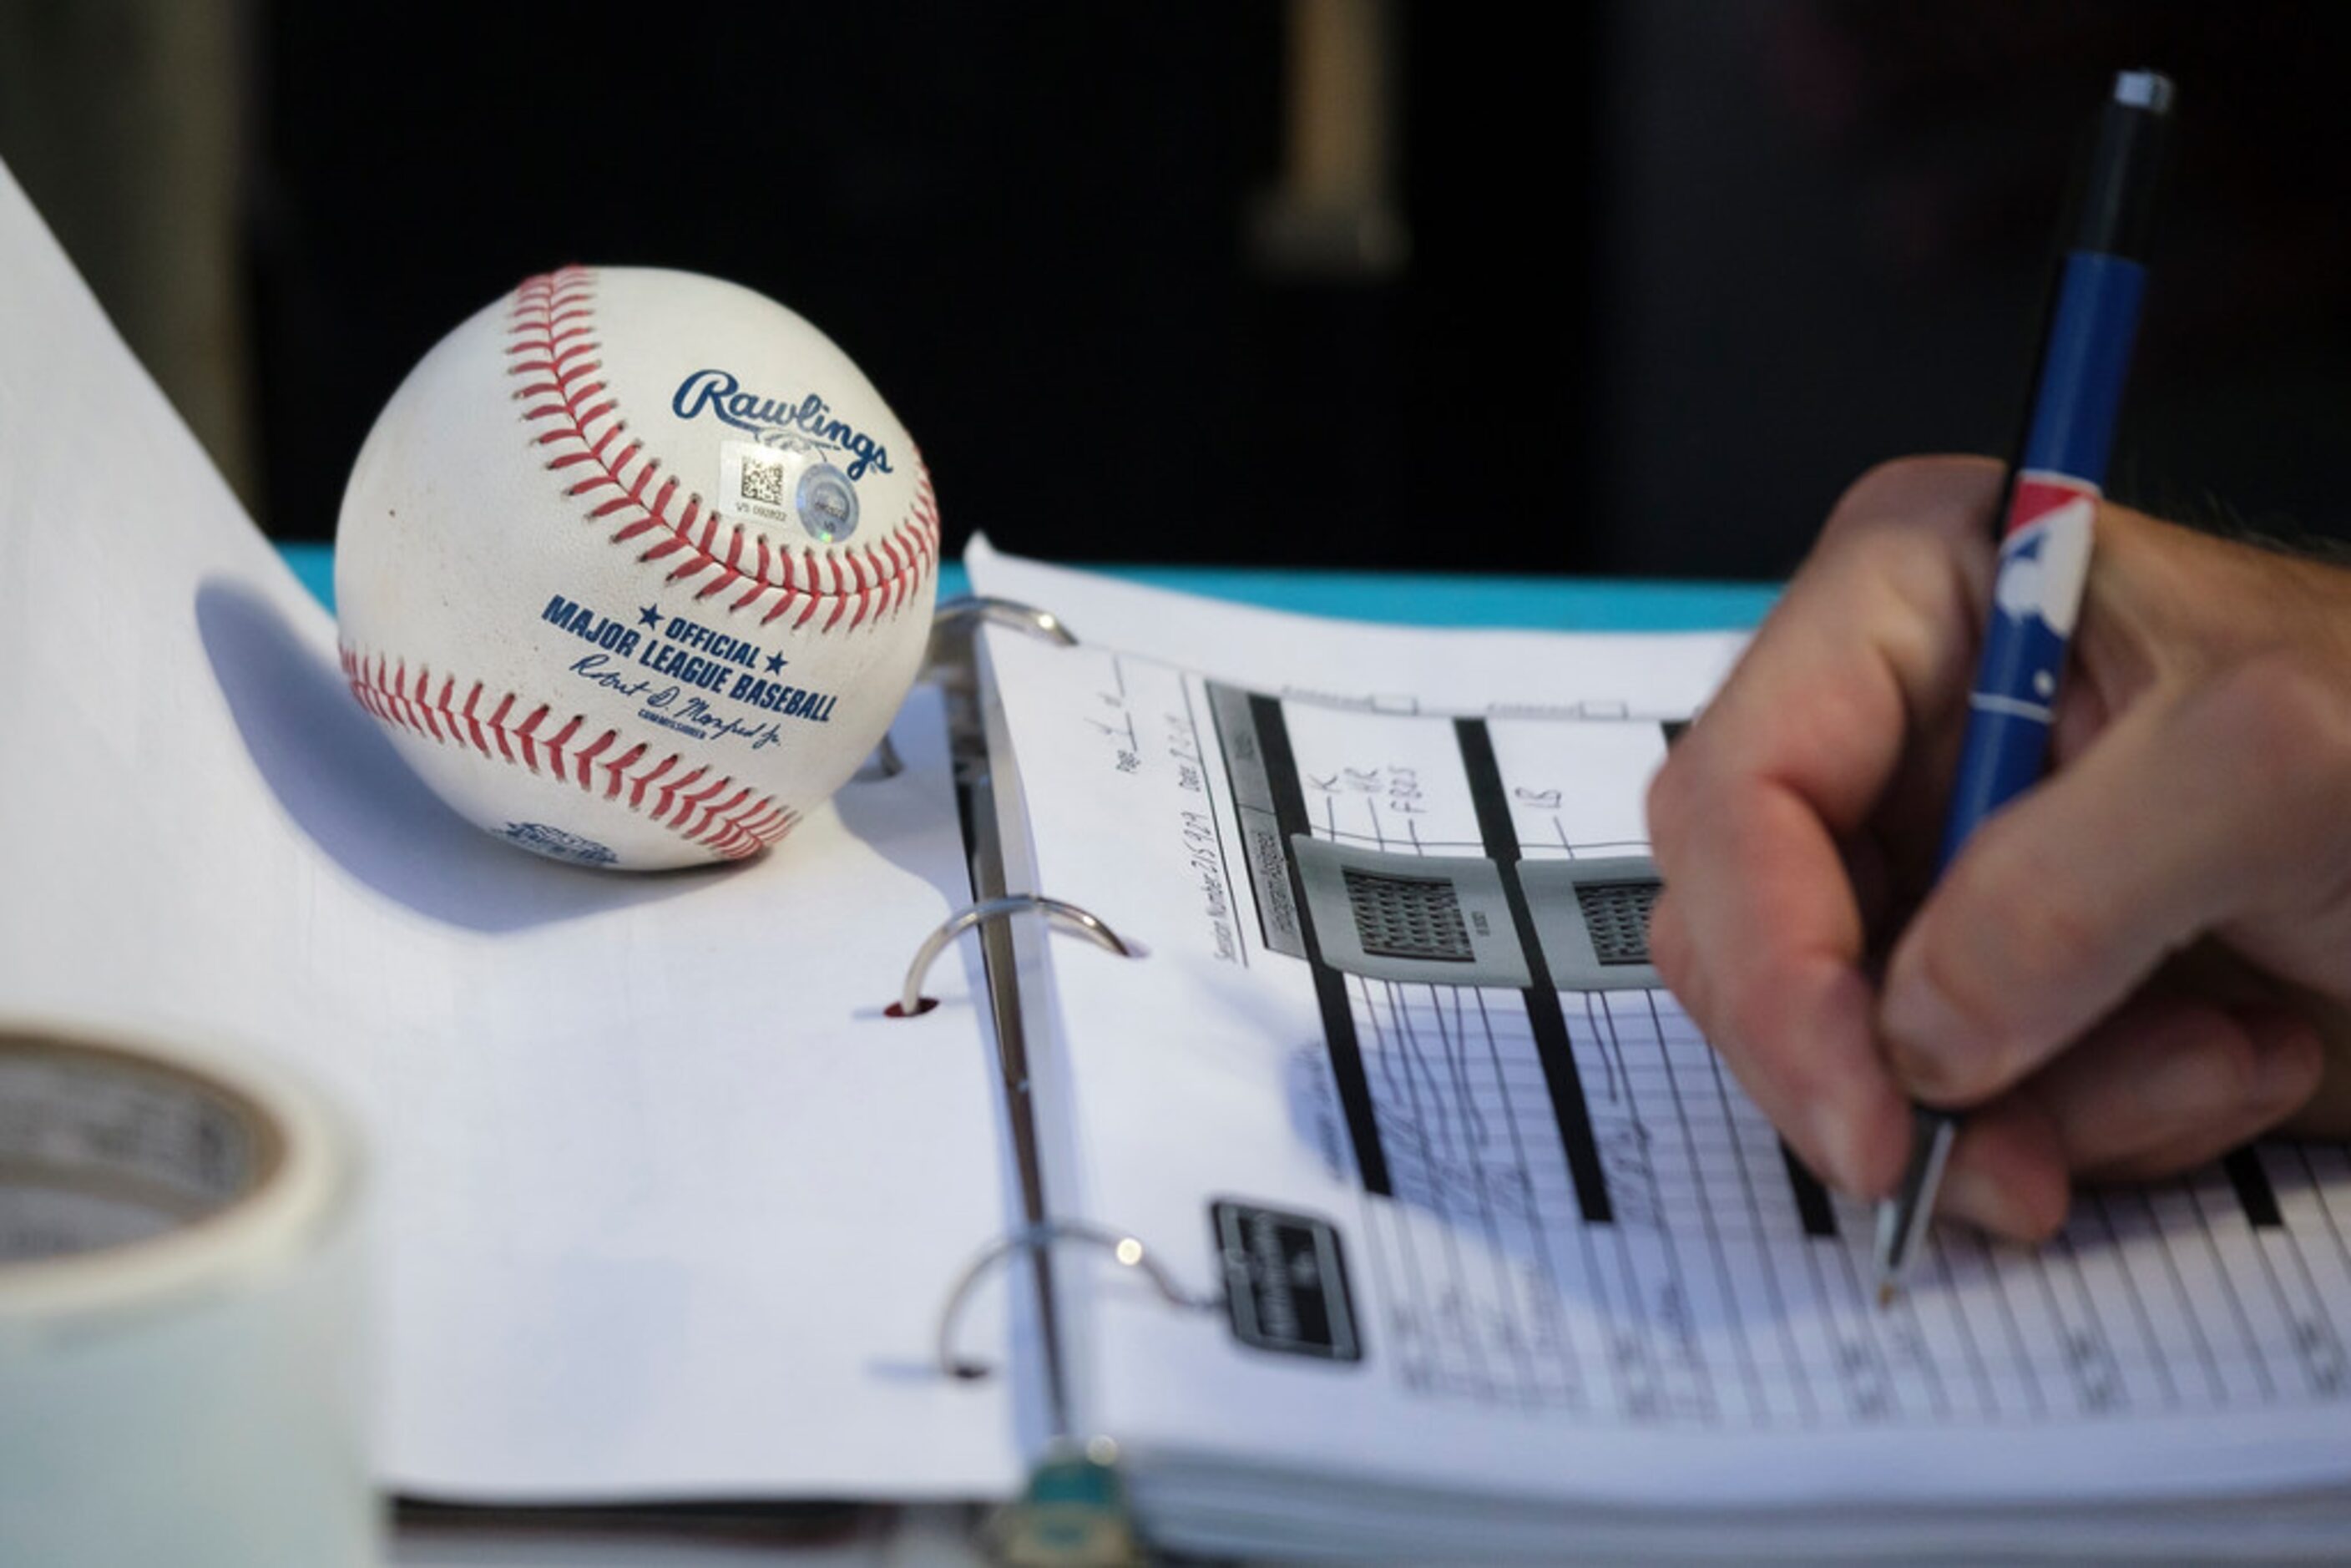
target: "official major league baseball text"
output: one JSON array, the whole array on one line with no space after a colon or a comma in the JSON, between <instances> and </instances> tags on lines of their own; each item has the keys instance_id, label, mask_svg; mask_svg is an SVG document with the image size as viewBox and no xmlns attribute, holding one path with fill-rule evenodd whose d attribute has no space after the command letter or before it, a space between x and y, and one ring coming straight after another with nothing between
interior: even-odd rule
<instances>
[{"instance_id":1,"label":"official major league baseball text","mask_svg":"<svg viewBox=\"0 0 2351 1568\"><path fill-rule=\"evenodd\" d=\"M841 350L785 308L728 283L673 272L572 268L530 280L445 338L396 392L361 452L342 507L336 558L345 669L356 696L445 800L496 836L570 862L644 869L739 857L774 842L847 779L885 730L921 661L935 586L938 511L919 454L878 393Z\"/></svg>"}]
</instances>

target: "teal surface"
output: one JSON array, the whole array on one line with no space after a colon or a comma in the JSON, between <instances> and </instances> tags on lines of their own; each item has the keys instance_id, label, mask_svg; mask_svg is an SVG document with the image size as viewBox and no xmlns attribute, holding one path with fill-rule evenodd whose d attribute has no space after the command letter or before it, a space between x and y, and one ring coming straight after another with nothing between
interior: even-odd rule
<instances>
[{"instance_id":1,"label":"teal surface","mask_svg":"<svg viewBox=\"0 0 2351 1568\"><path fill-rule=\"evenodd\" d=\"M1217 598L1309 613L1432 626L1474 626L1594 631L1674 631L1748 628L1758 622L1775 597L1777 587L1764 584L1185 567L1116 567L1097 569L1120 579ZM333 605L330 546L290 543L280 549L298 578L329 609ZM968 580L959 561L942 566L939 589L943 595L967 592Z\"/></svg>"}]
</instances>

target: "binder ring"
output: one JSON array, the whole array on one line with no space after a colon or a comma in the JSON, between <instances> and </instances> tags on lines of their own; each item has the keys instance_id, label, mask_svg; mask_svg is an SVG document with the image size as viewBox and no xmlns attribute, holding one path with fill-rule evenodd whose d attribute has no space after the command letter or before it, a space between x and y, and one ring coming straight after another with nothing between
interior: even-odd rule
<instances>
[{"instance_id":1,"label":"binder ring","mask_svg":"<svg viewBox=\"0 0 2351 1568\"><path fill-rule=\"evenodd\" d=\"M944 1303L938 1324L935 1361L944 1375L970 1382L989 1376L995 1368L987 1362L958 1356L955 1348L955 1334L968 1297L994 1268L1014 1255L1039 1251L1057 1245L1074 1244L1106 1249L1120 1265L1141 1271L1166 1304L1186 1312L1215 1312L1224 1304L1219 1295L1196 1296L1186 1292L1137 1237L1084 1220L1056 1220L1029 1225L1006 1233L988 1244L962 1270Z\"/></svg>"},{"instance_id":2,"label":"binder ring","mask_svg":"<svg viewBox=\"0 0 2351 1568\"><path fill-rule=\"evenodd\" d=\"M948 686L967 685L972 678L973 658L971 645L977 625L987 622L1010 627L1060 645L1074 645L1078 639L1050 612L1011 600L988 596L962 595L940 602L934 612L933 623L923 664L923 678L943 677Z\"/></svg>"},{"instance_id":3,"label":"binder ring","mask_svg":"<svg viewBox=\"0 0 2351 1568\"><path fill-rule=\"evenodd\" d=\"M933 635L935 639L942 630L960 629L967 622L988 622L1021 630L1061 645L1074 645L1077 639L1052 612L999 596L961 595L938 602L934 613Z\"/></svg>"},{"instance_id":4,"label":"binder ring","mask_svg":"<svg viewBox=\"0 0 2351 1568\"><path fill-rule=\"evenodd\" d=\"M1122 937L1090 912L1065 901L1037 894L1019 894L976 903L950 917L925 938L907 972L899 999L883 1009L892 1018L915 1017L937 1006L936 1000L921 995L921 985L941 952L964 932L1009 915L1032 909L1041 912L1055 927L1084 937L1120 956L1139 957L1145 952L1140 945Z\"/></svg>"}]
</instances>

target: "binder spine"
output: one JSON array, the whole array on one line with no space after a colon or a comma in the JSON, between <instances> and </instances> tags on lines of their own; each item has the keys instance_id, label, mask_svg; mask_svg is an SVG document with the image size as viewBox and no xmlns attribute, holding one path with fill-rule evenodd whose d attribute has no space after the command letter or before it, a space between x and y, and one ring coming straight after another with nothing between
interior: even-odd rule
<instances>
[{"instance_id":1,"label":"binder spine","mask_svg":"<svg viewBox=\"0 0 2351 1568\"><path fill-rule=\"evenodd\" d=\"M1019 1499L998 1511L984 1531L992 1556L1024 1568L1114 1568L1144 1561L1131 1520L1114 1439L1101 1435L1081 1437L1073 1430L1052 1275L1054 1252L1069 1243L1106 1249L1124 1265L1142 1270L1169 1302L1186 1308L1217 1303L1183 1291L1134 1238L1087 1221L1053 1219L1045 1195L1019 984L1013 915L1035 910L1054 925L1132 956L1143 951L1088 912L1043 894L1013 893L1008 886L974 645L977 627L1000 624L1066 646L1078 641L1052 613L1008 600L963 596L938 606L924 673L944 694L975 902L929 935L915 956L901 995L887 1011L897 1017L927 1010L920 983L939 953L967 930L978 930L1015 1161L1019 1173L1023 1222L986 1246L956 1276L942 1302L935 1349L943 1375L964 1380L987 1376L993 1368L956 1354L955 1333L970 1294L999 1265L1027 1259L1040 1316L1049 1438Z\"/></svg>"}]
</instances>

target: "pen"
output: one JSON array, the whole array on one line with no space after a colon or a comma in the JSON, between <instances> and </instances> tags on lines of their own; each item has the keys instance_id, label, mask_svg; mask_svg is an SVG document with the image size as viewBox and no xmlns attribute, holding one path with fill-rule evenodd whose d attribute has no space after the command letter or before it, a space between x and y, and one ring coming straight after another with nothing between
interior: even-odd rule
<instances>
[{"instance_id":1,"label":"pen","mask_svg":"<svg viewBox=\"0 0 2351 1568\"><path fill-rule=\"evenodd\" d=\"M2156 165L2175 92L2168 78L2151 70L2119 72L2103 111L2083 206L2064 255L2055 298L2041 341L2027 432L2005 493L1999 562L1986 635L1970 699L1968 724L1938 865L1938 876L1984 821L2032 784L2043 770L2055 704L2089 563L2093 529L2139 311ZM1909 1164L1896 1194L1878 1206L1876 1242L1880 1304L1890 1303L1928 1229L1959 1118L1952 1112L1918 1106Z\"/></svg>"}]
</instances>

